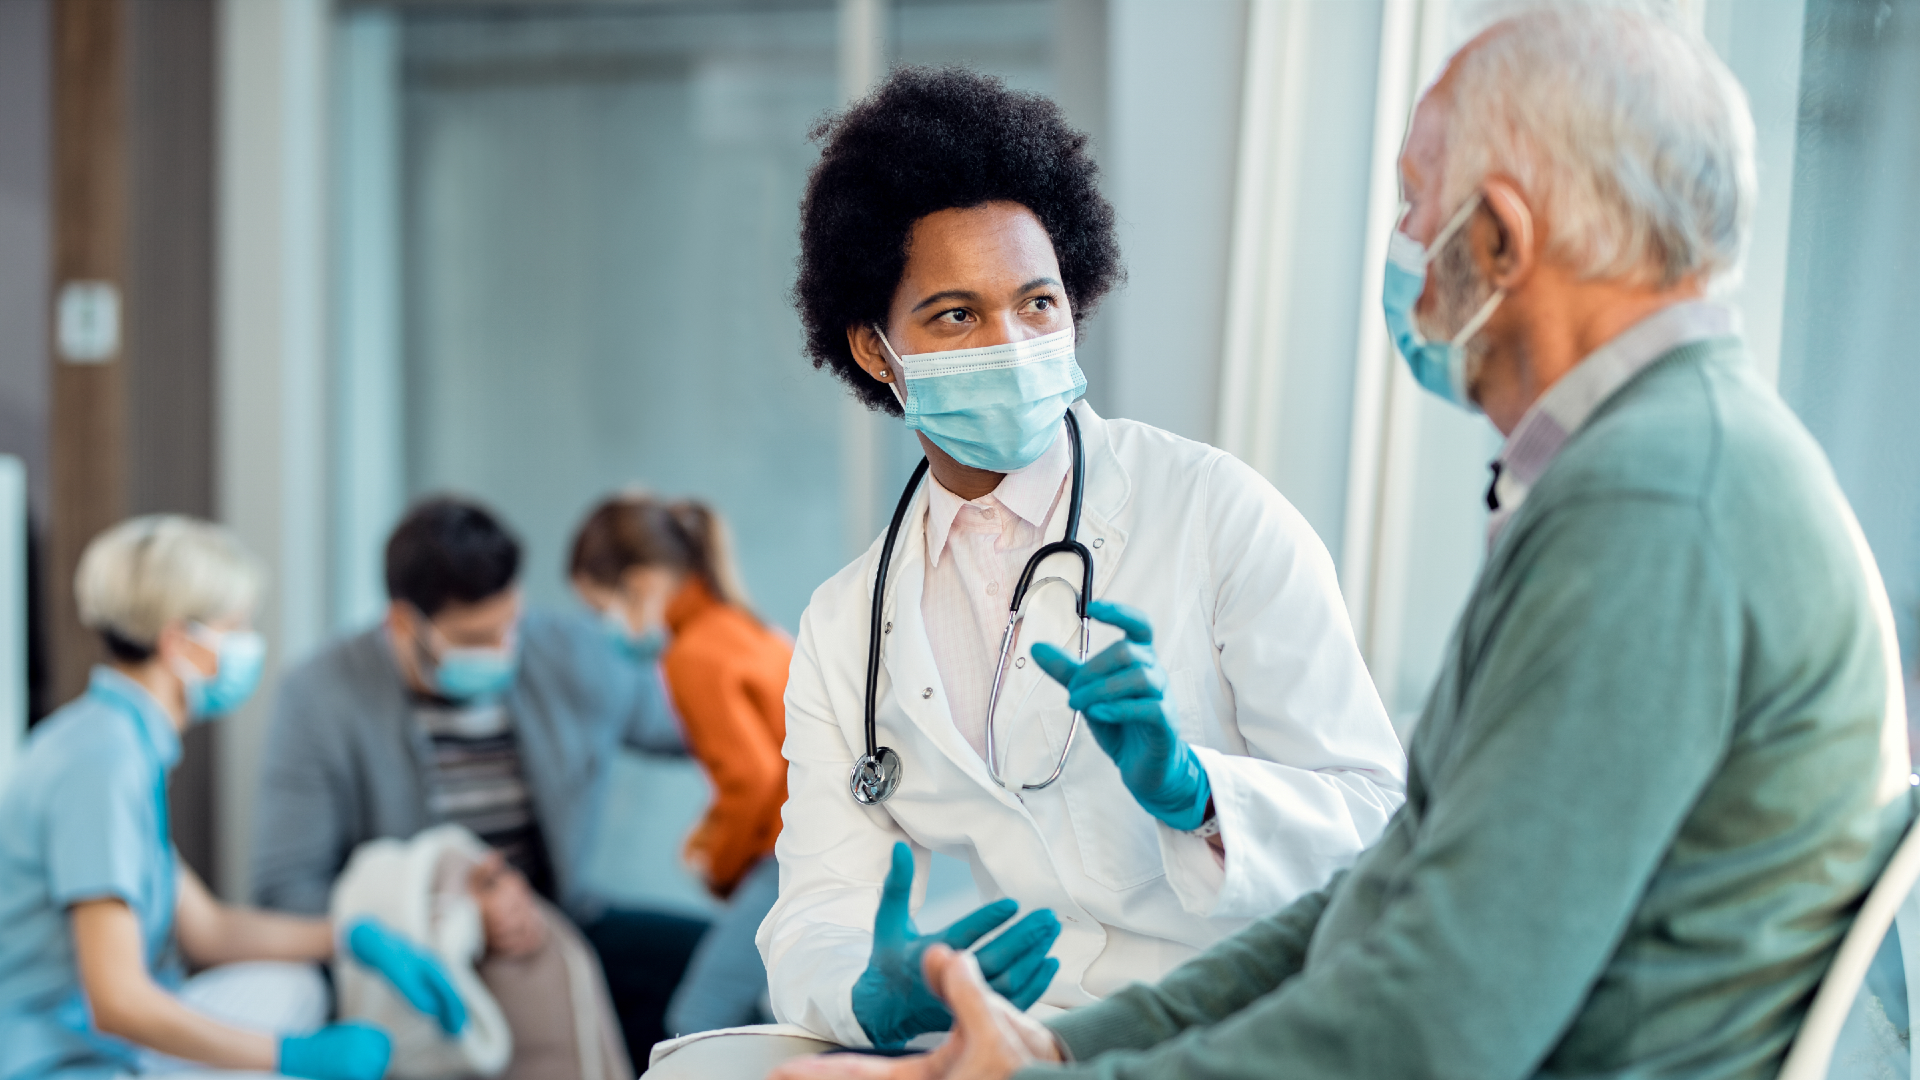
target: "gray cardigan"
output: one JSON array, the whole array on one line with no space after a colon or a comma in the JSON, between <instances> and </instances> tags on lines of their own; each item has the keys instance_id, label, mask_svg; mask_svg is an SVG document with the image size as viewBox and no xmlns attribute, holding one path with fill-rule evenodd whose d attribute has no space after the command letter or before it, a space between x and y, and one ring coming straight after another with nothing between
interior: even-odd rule
<instances>
[{"instance_id":1,"label":"gray cardigan","mask_svg":"<svg viewBox=\"0 0 1920 1080\"><path fill-rule=\"evenodd\" d=\"M268 737L252 866L254 899L265 907L305 914L325 913L332 883L356 845L379 837L405 838L436 823L427 808L425 768L431 753L426 737L414 723L409 695L381 627L333 643L289 673L281 683ZM637 666L617 654L594 621L580 616L528 613L519 624L521 663L505 703L517 733L538 823L551 858L559 901L576 920L590 921L605 905L584 890L581 874L596 837L611 758L621 746L661 753L684 753L682 737L656 666Z\"/></svg>"}]
</instances>

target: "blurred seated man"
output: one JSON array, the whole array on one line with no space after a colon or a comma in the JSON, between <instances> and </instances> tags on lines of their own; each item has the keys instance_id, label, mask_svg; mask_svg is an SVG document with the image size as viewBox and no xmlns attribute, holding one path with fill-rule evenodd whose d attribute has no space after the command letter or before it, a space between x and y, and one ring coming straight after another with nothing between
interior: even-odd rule
<instances>
[{"instance_id":1,"label":"blurred seated man","mask_svg":"<svg viewBox=\"0 0 1920 1080\"><path fill-rule=\"evenodd\" d=\"M779 1077L1208 1077L1215 1078L1773 1077L1860 902L1912 816L1896 645L1880 576L1822 453L1750 359L1728 309L1703 298L1714 278L1739 268L1755 198L1752 118L1729 72L1697 36L1630 9L1556 3L1500 22L1457 54L1418 106L1400 163L1408 210L1388 252L1386 315L1400 349L1428 390L1484 412L1508 439L1496 462L1489 550L1411 744L1407 803L1351 870L1171 972L1040 1024L987 990L972 956L930 948L925 974L956 1017L952 1038L933 1056L903 1061L822 1057L787 1064ZM1153 679L1117 686L1096 668L1048 663L1087 711L1147 709Z\"/></svg>"},{"instance_id":2,"label":"blurred seated man","mask_svg":"<svg viewBox=\"0 0 1920 1080\"><path fill-rule=\"evenodd\" d=\"M413 508L393 532L384 555L389 608L382 624L333 643L287 675L281 686L268 740L253 863L255 897L265 906L309 915L326 912L332 884L357 844L380 837L407 838L434 824L464 824L498 853L475 879L491 955L527 955L541 946L545 929L531 898L545 896L573 918L600 957L631 1054L642 1055L662 1034L663 1011L706 924L695 919L615 908L590 892L582 878L605 803L608 767L620 747L681 753L681 738L657 670L623 660L592 617L524 612L517 582L521 546L487 509L456 499L436 497Z\"/></svg>"}]
</instances>

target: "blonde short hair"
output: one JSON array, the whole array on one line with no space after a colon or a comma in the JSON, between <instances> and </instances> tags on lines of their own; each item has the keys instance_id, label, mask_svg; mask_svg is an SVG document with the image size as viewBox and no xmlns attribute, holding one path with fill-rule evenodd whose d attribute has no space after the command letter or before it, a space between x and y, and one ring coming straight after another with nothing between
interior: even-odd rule
<instances>
[{"instance_id":1,"label":"blonde short hair","mask_svg":"<svg viewBox=\"0 0 1920 1080\"><path fill-rule=\"evenodd\" d=\"M263 574L259 563L227 528L183 515L160 514L130 518L95 537L82 554L73 584L81 621L86 627L142 649L152 649L164 627L174 621L211 621L247 612L258 598Z\"/></svg>"}]
</instances>

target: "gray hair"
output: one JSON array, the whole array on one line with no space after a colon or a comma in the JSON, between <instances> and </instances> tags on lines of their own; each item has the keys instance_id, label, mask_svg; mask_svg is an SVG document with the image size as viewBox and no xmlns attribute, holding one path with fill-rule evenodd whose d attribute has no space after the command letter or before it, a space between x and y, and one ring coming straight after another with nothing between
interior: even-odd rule
<instances>
[{"instance_id":1,"label":"gray hair","mask_svg":"<svg viewBox=\"0 0 1920 1080\"><path fill-rule=\"evenodd\" d=\"M1753 122L1745 93L1703 38L1643 5L1559 3L1533 8L1498 22L1455 61L1443 196L1446 206L1459 205L1487 175L1507 174L1547 220L1546 250L1588 279L1627 280L1667 287L1694 276L1709 284L1736 280L1744 258L1756 196Z\"/></svg>"},{"instance_id":2,"label":"gray hair","mask_svg":"<svg viewBox=\"0 0 1920 1080\"><path fill-rule=\"evenodd\" d=\"M73 584L81 621L86 627L143 648L154 647L164 626L174 621L207 621L247 613L258 597L262 580L260 564L227 529L211 523L180 515L161 514L130 518L95 537L82 554Z\"/></svg>"}]
</instances>

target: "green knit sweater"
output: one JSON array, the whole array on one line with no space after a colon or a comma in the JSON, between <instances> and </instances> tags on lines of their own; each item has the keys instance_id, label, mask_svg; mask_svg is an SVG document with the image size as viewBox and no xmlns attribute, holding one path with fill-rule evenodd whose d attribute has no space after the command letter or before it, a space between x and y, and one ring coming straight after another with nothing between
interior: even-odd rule
<instances>
[{"instance_id":1,"label":"green knit sweater","mask_svg":"<svg viewBox=\"0 0 1920 1080\"><path fill-rule=\"evenodd\" d=\"M1882 737L1897 691L1877 575L1821 452L1769 387L1758 381L1734 338L1676 348L1631 380L1565 445L1503 532L1452 636L1439 680L1412 742L1408 801L1379 842L1333 883L1209 950L1152 987L1138 985L1051 1023L1079 1064L1022 1076L1284 1078L1762 1077L1773 1074L1857 905L1911 816L1903 736Z\"/></svg>"}]
</instances>

